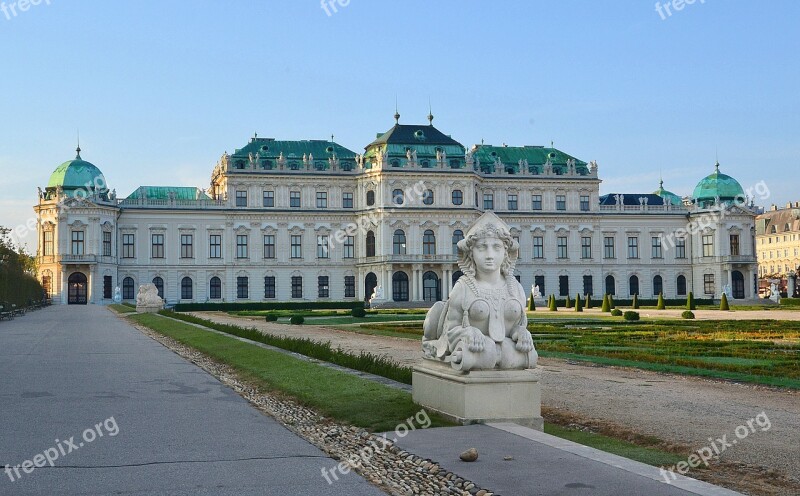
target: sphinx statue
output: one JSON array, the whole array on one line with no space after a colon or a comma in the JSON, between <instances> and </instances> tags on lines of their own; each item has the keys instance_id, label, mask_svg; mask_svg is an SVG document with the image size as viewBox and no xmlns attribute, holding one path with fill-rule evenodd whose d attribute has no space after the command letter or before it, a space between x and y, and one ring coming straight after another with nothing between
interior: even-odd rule
<instances>
[{"instance_id":1,"label":"sphinx statue","mask_svg":"<svg viewBox=\"0 0 800 496\"><path fill-rule=\"evenodd\" d=\"M136 300L136 311L142 313L156 313L164 307L164 300L159 296L157 287L152 283L148 283L140 285Z\"/></svg>"},{"instance_id":2,"label":"sphinx statue","mask_svg":"<svg viewBox=\"0 0 800 496\"><path fill-rule=\"evenodd\" d=\"M506 370L535 368L538 360L531 334L527 329L526 298L524 290L513 274L519 251L518 243L512 238L508 226L491 211L481 216L457 245L459 259L458 263L463 275L456 283L447 302L437 302L429 311L424 322L423 355L425 359L449 363L453 369L463 372L474 370Z\"/></svg>"}]
</instances>

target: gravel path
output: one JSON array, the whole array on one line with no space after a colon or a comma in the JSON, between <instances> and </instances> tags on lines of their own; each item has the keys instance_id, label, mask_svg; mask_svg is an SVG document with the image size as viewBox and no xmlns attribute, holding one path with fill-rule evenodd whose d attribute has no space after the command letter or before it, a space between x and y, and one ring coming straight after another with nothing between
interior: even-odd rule
<instances>
[{"instance_id":1,"label":"gravel path","mask_svg":"<svg viewBox=\"0 0 800 496\"><path fill-rule=\"evenodd\" d=\"M668 442L692 446L695 450L713 446L710 437L718 447L723 443L715 441L725 436L729 444L720 460L770 468L800 479L800 392L623 368L594 366L554 359L542 359L542 401L544 407L566 411L583 417L608 421L641 434L655 436ZM421 358L419 341L408 339L367 335L310 325L291 326L220 313L198 312L197 316L218 322L253 327L270 334L303 337L320 341L327 341L346 350L386 354L404 365L411 365ZM742 439L737 439L736 429L763 412L760 421L769 429L763 430L755 421ZM736 316L740 318L760 318L753 312L721 312L707 311L716 315ZM767 311L769 318L778 318L778 313L788 313L797 318L798 312Z\"/></svg>"}]
</instances>

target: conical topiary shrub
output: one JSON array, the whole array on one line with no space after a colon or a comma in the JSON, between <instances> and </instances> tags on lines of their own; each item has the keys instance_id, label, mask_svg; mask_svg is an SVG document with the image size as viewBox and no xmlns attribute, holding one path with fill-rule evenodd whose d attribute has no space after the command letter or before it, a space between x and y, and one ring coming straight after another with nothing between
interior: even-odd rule
<instances>
[{"instance_id":1,"label":"conical topiary shrub","mask_svg":"<svg viewBox=\"0 0 800 496\"><path fill-rule=\"evenodd\" d=\"M583 307L581 299L580 294L576 294L575 307L575 311L577 312L581 312L583 311Z\"/></svg>"},{"instance_id":2,"label":"conical topiary shrub","mask_svg":"<svg viewBox=\"0 0 800 496\"><path fill-rule=\"evenodd\" d=\"M550 299L549 310L552 311L557 311L557 305L556 300L554 295L551 295Z\"/></svg>"},{"instance_id":3,"label":"conical topiary shrub","mask_svg":"<svg viewBox=\"0 0 800 496\"><path fill-rule=\"evenodd\" d=\"M533 295L532 294L529 301L529 305L528 310L531 311L535 311L535 309L536 309Z\"/></svg>"},{"instance_id":4,"label":"conical topiary shrub","mask_svg":"<svg viewBox=\"0 0 800 496\"><path fill-rule=\"evenodd\" d=\"M568 308L572 307L572 302L568 294L566 297L565 306L565 308Z\"/></svg>"},{"instance_id":5,"label":"conical topiary shrub","mask_svg":"<svg viewBox=\"0 0 800 496\"><path fill-rule=\"evenodd\" d=\"M612 310L616 308L615 305L613 298L613 295L609 294L608 299L609 297L609 306Z\"/></svg>"},{"instance_id":6,"label":"conical topiary shrub","mask_svg":"<svg viewBox=\"0 0 800 496\"><path fill-rule=\"evenodd\" d=\"M690 291L687 297L686 309L691 311L696 310L696 305L694 299L693 292Z\"/></svg>"},{"instance_id":7,"label":"conical topiary shrub","mask_svg":"<svg viewBox=\"0 0 800 496\"><path fill-rule=\"evenodd\" d=\"M724 292L721 297L720 310L723 311L728 311L730 310L728 301L727 296Z\"/></svg>"},{"instance_id":8,"label":"conical topiary shrub","mask_svg":"<svg viewBox=\"0 0 800 496\"><path fill-rule=\"evenodd\" d=\"M658 298L657 309L658 310L664 310L665 308L665 302L663 297L663 293L660 293Z\"/></svg>"},{"instance_id":9,"label":"conical topiary shrub","mask_svg":"<svg viewBox=\"0 0 800 496\"><path fill-rule=\"evenodd\" d=\"M635 309L639 309L638 294L634 294L632 304L632 308Z\"/></svg>"},{"instance_id":10,"label":"conical topiary shrub","mask_svg":"<svg viewBox=\"0 0 800 496\"><path fill-rule=\"evenodd\" d=\"M604 295L601 308L601 312L607 313L611 311L610 303L609 300L609 296L608 294L604 294Z\"/></svg>"},{"instance_id":11,"label":"conical topiary shrub","mask_svg":"<svg viewBox=\"0 0 800 496\"><path fill-rule=\"evenodd\" d=\"M588 309L592 308L592 302L591 295L589 294L587 294L585 300L584 308Z\"/></svg>"}]
</instances>

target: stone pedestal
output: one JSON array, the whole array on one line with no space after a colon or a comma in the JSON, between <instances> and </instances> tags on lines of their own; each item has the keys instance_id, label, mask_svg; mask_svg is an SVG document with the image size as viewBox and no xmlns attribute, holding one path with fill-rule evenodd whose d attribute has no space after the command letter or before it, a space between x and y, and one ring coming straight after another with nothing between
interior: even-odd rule
<instances>
[{"instance_id":1,"label":"stone pedestal","mask_svg":"<svg viewBox=\"0 0 800 496\"><path fill-rule=\"evenodd\" d=\"M153 305L137 305L136 308L137 313L157 313L161 310L163 309L163 304L159 306Z\"/></svg>"},{"instance_id":2,"label":"stone pedestal","mask_svg":"<svg viewBox=\"0 0 800 496\"><path fill-rule=\"evenodd\" d=\"M477 423L498 422L512 422L539 430L543 430L543 420L541 416L541 401L540 368L521 370L487 370L462 373L455 370L448 364L424 359L420 364L414 366L412 375L413 401L451 420L464 425Z\"/></svg>"}]
</instances>

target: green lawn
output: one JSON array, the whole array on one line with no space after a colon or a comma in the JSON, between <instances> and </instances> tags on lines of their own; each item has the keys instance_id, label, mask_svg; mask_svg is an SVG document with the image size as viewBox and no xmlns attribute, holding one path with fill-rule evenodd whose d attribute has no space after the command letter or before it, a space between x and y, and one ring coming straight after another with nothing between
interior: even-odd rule
<instances>
[{"instance_id":1,"label":"green lawn","mask_svg":"<svg viewBox=\"0 0 800 496\"><path fill-rule=\"evenodd\" d=\"M136 311L135 307L127 306L129 305L115 304L110 304L109 307L118 313L126 314L129 313L135 313Z\"/></svg>"}]
</instances>

